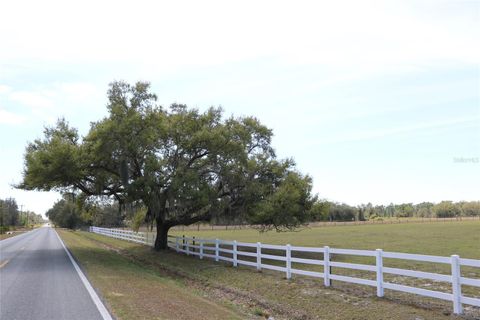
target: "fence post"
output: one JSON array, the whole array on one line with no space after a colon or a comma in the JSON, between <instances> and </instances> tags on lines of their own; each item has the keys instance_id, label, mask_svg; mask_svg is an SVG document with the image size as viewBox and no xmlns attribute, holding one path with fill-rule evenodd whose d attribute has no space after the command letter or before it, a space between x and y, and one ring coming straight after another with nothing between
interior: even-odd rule
<instances>
[{"instance_id":1,"label":"fence post","mask_svg":"<svg viewBox=\"0 0 480 320\"><path fill-rule=\"evenodd\" d=\"M384 295L383 280L383 250L381 249L376 249L376 269L377 277L376 275L377 285L377 296L379 297L383 297Z\"/></svg>"},{"instance_id":2,"label":"fence post","mask_svg":"<svg viewBox=\"0 0 480 320\"><path fill-rule=\"evenodd\" d=\"M194 247L196 244L195 240L195 236L191 237L193 238L192 247L193 245L192 250L192 252L195 252L195 247Z\"/></svg>"},{"instance_id":3,"label":"fence post","mask_svg":"<svg viewBox=\"0 0 480 320\"><path fill-rule=\"evenodd\" d=\"M286 277L287 279L291 279L291 246L292 245L288 244L286 246Z\"/></svg>"},{"instance_id":4,"label":"fence post","mask_svg":"<svg viewBox=\"0 0 480 320\"><path fill-rule=\"evenodd\" d=\"M215 261L218 262L219 260L219 239L217 239L219 238L215 239Z\"/></svg>"},{"instance_id":5,"label":"fence post","mask_svg":"<svg viewBox=\"0 0 480 320\"><path fill-rule=\"evenodd\" d=\"M203 259L203 240L200 240L200 251L199 255L200 259Z\"/></svg>"},{"instance_id":6,"label":"fence post","mask_svg":"<svg viewBox=\"0 0 480 320\"><path fill-rule=\"evenodd\" d=\"M190 248L189 239L187 239L189 238L185 239L186 251L187 257L190 253Z\"/></svg>"},{"instance_id":7,"label":"fence post","mask_svg":"<svg viewBox=\"0 0 480 320\"><path fill-rule=\"evenodd\" d=\"M257 269L258 271L262 270L262 244L259 242L257 242Z\"/></svg>"},{"instance_id":8,"label":"fence post","mask_svg":"<svg viewBox=\"0 0 480 320\"><path fill-rule=\"evenodd\" d=\"M233 266L236 267L237 267L238 264L237 259L237 242L235 239L233 242Z\"/></svg>"},{"instance_id":9,"label":"fence post","mask_svg":"<svg viewBox=\"0 0 480 320\"><path fill-rule=\"evenodd\" d=\"M179 250L179 238L177 235L175 238L176 251L178 254Z\"/></svg>"},{"instance_id":10,"label":"fence post","mask_svg":"<svg viewBox=\"0 0 480 320\"><path fill-rule=\"evenodd\" d=\"M261 269L261 243L259 242L257 242L257 248L256 246L257 250L256 255L257 265L256 267L259 272Z\"/></svg>"},{"instance_id":11,"label":"fence post","mask_svg":"<svg viewBox=\"0 0 480 320\"><path fill-rule=\"evenodd\" d=\"M452 285L453 300L454 314L461 314L463 313L463 309L461 301L461 283L460 279L461 275L459 259L459 255L452 255L451 258Z\"/></svg>"},{"instance_id":12,"label":"fence post","mask_svg":"<svg viewBox=\"0 0 480 320\"><path fill-rule=\"evenodd\" d=\"M330 282L330 250L329 246L324 246L324 285L327 287L329 287L331 283Z\"/></svg>"}]
</instances>

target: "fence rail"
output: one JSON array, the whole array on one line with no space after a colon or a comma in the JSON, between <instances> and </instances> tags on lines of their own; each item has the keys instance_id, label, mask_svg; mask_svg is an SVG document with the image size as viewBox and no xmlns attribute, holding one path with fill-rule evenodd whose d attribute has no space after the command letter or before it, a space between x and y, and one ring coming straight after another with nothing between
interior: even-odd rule
<instances>
[{"instance_id":1,"label":"fence rail","mask_svg":"<svg viewBox=\"0 0 480 320\"><path fill-rule=\"evenodd\" d=\"M462 276L461 266L480 268L480 260L460 258L457 254L448 257L390 252L385 252L381 249L373 250L362 250L331 248L327 246L323 247L304 247L288 245L278 245L229 241L217 239L202 239L191 237L175 237L169 236L168 246L177 252L199 257L200 259L207 258L232 263L234 267L241 265L253 267L258 270L267 269L285 273L287 279L291 279L292 274L323 278L325 286L330 286L332 280L376 287L377 297L383 297L385 289L409 293L453 302L453 309L455 314L463 314L463 304L480 307L480 288L477 296L466 296L462 294L462 286L480 287L480 279L475 279ZM384 259L398 259L450 265L451 271L450 275L388 267L384 267ZM431 290L384 281L384 274L391 274L449 283L451 287L450 292L444 292ZM90 232L97 233L116 238L153 246L155 234L142 232L94 227L90 227ZM370 257L375 258L375 265L360 264L331 261L332 254L339 255ZM374 272L375 280L331 273L331 267ZM319 265L324 267L322 272L292 268L292 263L304 265ZM323 254L323 260L308 258L293 257L292 254L298 252ZM269 264L266 260L280 261L282 265ZM273 249L277 254L271 254ZM269 250L268 254L263 250Z\"/></svg>"}]
</instances>

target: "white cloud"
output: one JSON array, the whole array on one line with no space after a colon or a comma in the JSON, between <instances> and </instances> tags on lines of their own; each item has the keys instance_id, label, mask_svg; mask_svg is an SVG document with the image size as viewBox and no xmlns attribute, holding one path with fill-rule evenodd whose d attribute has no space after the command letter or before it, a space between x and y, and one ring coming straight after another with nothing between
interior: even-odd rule
<instances>
[{"instance_id":1,"label":"white cloud","mask_svg":"<svg viewBox=\"0 0 480 320\"><path fill-rule=\"evenodd\" d=\"M16 125L24 123L26 120L26 118L22 116L8 111L1 108L0 109L0 123L3 124L12 125Z\"/></svg>"},{"instance_id":2,"label":"white cloud","mask_svg":"<svg viewBox=\"0 0 480 320\"><path fill-rule=\"evenodd\" d=\"M36 121L40 120L49 123L55 122L56 117L71 115L76 112L85 112L86 109L99 107L91 101L99 101L103 94L103 90L90 83L84 82L55 82L46 84L27 90L18 90L8 87L8 90L4 90L6 93L3 100L4 104L8 103L10 107L22 108L28 110L24 113Z\"/></svg>"},{"instance_id":3,"label":"white cloud","mask_svg":"<svg viewBox=\"0 0 480 320\"><path fill-rule=\"evenodd\" d=\"M11 101L17 102L27 107L34 109L45 109L52 108L54 104L52 98L52 94L47 92L29 91L14 91L8 96Z\"/></svg>"},{"instance_id":4,"label":"white cloud","mask_svg":"<svg viewBox=\"0 0 480 320\"><path fill-rule=\"evenodd\" d=\"M395 2L361 1L298 1L294 2L272 1L245 1L234 4L222 1L210 1L162 2L140 1L133 3L114 1L82 1L73 6L62 1L32 2L28 4L29 10L25 12L25 2L10 1L0 16L0 27L3 47L0 53L1 59L86 63L134 63L140 72L155 74L163 70L181 67L217 64L266 57L279 60L286 64L319 64L348 67L359 72L369 72L373 69L381 70L386 66L453 63L458 64L478 63L480 55L478 19L474 19L475 3L447 1L424 2L402 1ZM89 16L89 23L84 23L84 16Z\"/></svg>"}]
</instances>

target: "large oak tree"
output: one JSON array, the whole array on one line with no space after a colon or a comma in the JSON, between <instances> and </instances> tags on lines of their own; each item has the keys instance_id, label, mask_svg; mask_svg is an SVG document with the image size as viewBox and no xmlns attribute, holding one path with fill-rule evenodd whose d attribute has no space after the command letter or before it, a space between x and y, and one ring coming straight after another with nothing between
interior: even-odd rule
<instances>
[{"instance_id":1,"label":"large oak tree","mask_svg":"<svg viewBox=\"0 0 480 320\"><path fill-rule=\"evenodd\" d=\"M220 108L211 108L204 112L176 104L164 109L156 104L156 95L150 92L149 84L140 82L132 85L122 82L113 82L108 91L108 116L92 124L89 133L83 137L62 118L54 127L45 128L43 139L38 139L28 145L26 150L23 180L17 187L29 190L57 190L63 192L81 192L83 197L111 197L122 203L142 203L147 209L147 219L156 225L157 235L155 246L157 250L167 248L167 234L170 227L177 225L187 225L201 221L209 221L215 217L240 219L269 228L294 228L307 221L310 208L315 199L311 194L311 178L298 173L292 159L278 160L271 145L272 131L253 117L224 118Z\"/></svg>"}]
</instances>

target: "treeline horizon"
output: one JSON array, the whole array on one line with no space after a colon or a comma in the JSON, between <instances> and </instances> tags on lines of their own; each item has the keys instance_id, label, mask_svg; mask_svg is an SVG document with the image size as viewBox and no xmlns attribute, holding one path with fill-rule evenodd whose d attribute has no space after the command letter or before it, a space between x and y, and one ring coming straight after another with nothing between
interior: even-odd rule
<instances>
[{"instance_id":1,"label":"treeline horizon","mask_svg":"<svg viewBox=\"0 0 480 320\"><path fill-rule=\"evenodd\" d=\"M419 217L426 218L443 218L480 216L480 201L442 201L438 203L431 202L391 204L387 205L374 205L370 203L355 206L344 203L325 200L317 200L309 211L309 222L326 221L362 221L395 218ZM130 227L137 230L140 225L145 225L145 208L140 204L119 205L118 202L106 200L95 202L86 203L70 194L65 194L46 214L49 220L58 226L72 229L84 226L115 227ZM249 223L241 219L212 219L209 224L216 225L243 225Z\"/></svg>"},{"instance_id":2,"label":"treeline horizon","mask_svg":"<svg viewBox=\"0 0 480 320\"><path fill-rule=\"evenodd\" d=\"M324 200L320 200L312 207L312 221L362 221L387 218L405 218L409 217L438 218L446 218L466 216L480 216L480 201L463 201L455 202L446 200L436 203L432 202L410 203L406 203L383 205L372 205L371 203L354 206L341 202L337 202Z\"/></svg>"},{"instance_id":3,"label":"treeline horizon","mask_svg":"<svg viewBox=\"0 0 480 320\"><path fill-rule=\"evenodd\" d=\"M9 197L11 198L0 199L0 234L10 230L10 228L24 226L29 226L42 223L44 222L42 215L36 213L31 211L22 211L20 210L15 198Z\"/></svg>"}]
</instances>

